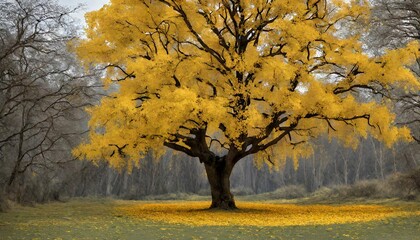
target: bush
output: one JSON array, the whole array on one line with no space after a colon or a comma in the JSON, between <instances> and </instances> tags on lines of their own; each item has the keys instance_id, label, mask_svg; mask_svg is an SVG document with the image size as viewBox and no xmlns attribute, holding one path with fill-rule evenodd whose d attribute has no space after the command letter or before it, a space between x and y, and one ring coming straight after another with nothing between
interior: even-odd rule
<instances>
[{"instance_id":1,"label":"bush","mask_svg":"<svg viewBox=\"0 0 420 240\"><path fill-rule=\"evenodd\" d=\"M307 196L308 192L307 191L303 185L290 185L279 188L272 192L264 194L265 196L266 194L268 199L290 199L301 198Z\"/></svg>"},{"instance_id":2,"label":"bush","mask_svg":"<svg viewBox=\"0 0 420 240\"><path fill-rule=\"evenodd\" d=\"M388 180L388 184L390 189L392 189L392 194L400 198L407 200L415 200L420 194L420 168L418 168L408 173L403 174L399 173L392 175Z\"/></svg>"},{"instance_id":3,"label":"bush","mask_svg":"<svg viewBox=\"0 0 420 240\"><path fill-rule=\"evenodd\" d=\"M242 187L241 187L239 188L235 188L231 190L232 194L235 196L241 196L252 195L256 193L250 188Z\"/></svg>"},{"instance_id":4,"label":"bush","mask_svg":"<svg viewBox=\"0 0 420 240\"><path fill-rule=\"evenodd\" d=\"M336 199L366 198L398 198L404 200L415 200L419 198L420 192L420 167L408 173L397 173L390 176L384 180L366 180L360 181L352 185L342 185L329 188L322 188L311 195L311 198L319 200Z\"/></svg>"},{"instance_id":5,"label":"bush","mask_svg":"<svg viewBox=\"0 0 420 240\"><path fill-rule=\"evenodd\" d=\"M380 182L376 180L372 180L368 181L361 181L349 186L340 186L333 189L333 195L337 195L338 197L347 198L370 198L381 197L380 184Z\"/></svg>"}]
</instances>

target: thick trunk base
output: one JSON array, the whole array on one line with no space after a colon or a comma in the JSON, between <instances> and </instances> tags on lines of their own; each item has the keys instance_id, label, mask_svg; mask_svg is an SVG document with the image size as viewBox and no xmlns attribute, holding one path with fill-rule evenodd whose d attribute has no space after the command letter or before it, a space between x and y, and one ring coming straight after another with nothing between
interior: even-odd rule
<instances>
[{"instance_id":1,"label":"thick trunk base","mask_svg":"<svg viewBox=\"0 0 420 240\"><path fill-rule=\"evenodd\" d=\"M233 210L237 209L233 196L232 194L230 197L221 198L217 199L212 199L212 203L209 209L214 209L229 210Z\"/></svg>"},{"instance_id":2,"label":"thick trunk base","mask_svg":"<svg viewBox=\"0 0 420 240\"><path fill-rule=\"evenodd\" d=\"M209 182L211 187L212 203L209 209L215 209L232 210L237 209L233 196L230 191L230 180L229 180L232 168L226 167L224 163L217 165L211 165L205 164L206 171Z\"/></svg>"}]
</instances>

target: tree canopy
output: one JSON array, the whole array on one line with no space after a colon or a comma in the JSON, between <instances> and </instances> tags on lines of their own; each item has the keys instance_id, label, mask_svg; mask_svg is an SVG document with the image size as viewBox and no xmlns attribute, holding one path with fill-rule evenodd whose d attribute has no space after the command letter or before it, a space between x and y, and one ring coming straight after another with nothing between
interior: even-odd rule
<instances>
[{"instance_id":1,"label":"tree canopy","mask_svg":"<svg viewBox=\"0 0 420 240\"><path fill-rule=\"evenodd\" d=\"M409 90L418 89L419 83L407 66L414 62L419 52L418 42L408 43L406 47L388 51L380 56L370 56L360 40L363 30L359 23L368 19L369 4L365 1L300 1L280 0L276 1L200 0L187 1L175 0L113 0L100 10L87 14L87 38L78 43L77 52L84 63L104 65L107 70L104 82L117 87L110 97L103 99L100 105L89 109L91 116L89 141L75 149L75 154L84 154L86 158L93 160L105 159L116 168L131 167L149 150L159 151L164 146L210 162L209 156L223 156L232 152L237 160L251 154L276 155L276 159L262 158L271 161L311 154L310 139L325 133L342 140L347 145L356 146L359 136L365 137L370 134L390 145L398 140L410 138L408 129L394 126L392 109L383 98L370 96L394 88Z\"/></svg>"}]
</instances>

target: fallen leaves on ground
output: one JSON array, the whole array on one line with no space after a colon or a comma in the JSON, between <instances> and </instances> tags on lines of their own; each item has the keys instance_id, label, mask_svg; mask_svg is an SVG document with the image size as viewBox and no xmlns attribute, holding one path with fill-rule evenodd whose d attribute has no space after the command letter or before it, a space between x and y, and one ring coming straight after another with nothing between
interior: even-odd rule
<instances>
[{"instance_id":1,"label":"fallen leaves on ground","mask_svg":"<svg viewBox=\"0 0 420 240\"><path fill-rule=\"evenodd\" d=\"M227 226L231 225L244 226L291 226L320 225L339 224L361 222L367 222L388 219L386 218L420 215L420 211L409 212L401 208L388 206L374 205L340 205L336 206L326 205L306 205L284 204L250 203L238 203L239 210L230 211L218 210L207 210L209 202L176 202L172 203L141 203L117 206L115 210L119 213L139 219L165 222L173 224L181 224L201 226Z\"/></svg>"}]
</instances>

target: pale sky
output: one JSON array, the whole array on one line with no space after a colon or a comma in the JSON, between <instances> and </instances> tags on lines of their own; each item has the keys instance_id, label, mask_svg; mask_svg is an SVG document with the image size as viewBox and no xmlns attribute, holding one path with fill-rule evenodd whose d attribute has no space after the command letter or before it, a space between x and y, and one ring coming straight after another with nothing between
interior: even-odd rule
<instances>
[{"instance_id":1,"label":"pale sky","mask_svg":"<svg viewBox=\"0 0 420 240\"><path fill-rule=\"evenodd\" d=\"M58 3L61 5L68 7L74 7L80 4L83 4L84 6L81 11L78 12L75 16L75 17L79 18L82 23L84 23L84 15L85 13L90 11L99 9L105 4L109 3L109 0L58 0Z\"/></svg>"}]
</instances>

